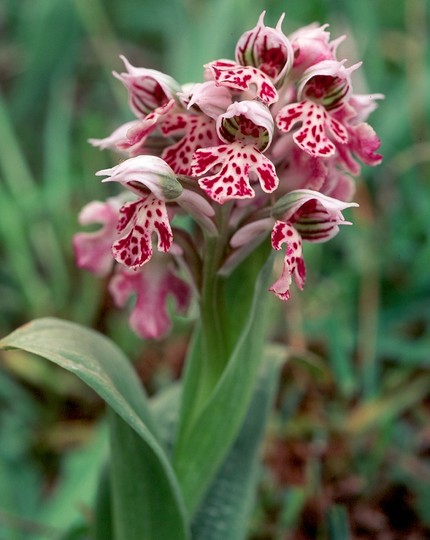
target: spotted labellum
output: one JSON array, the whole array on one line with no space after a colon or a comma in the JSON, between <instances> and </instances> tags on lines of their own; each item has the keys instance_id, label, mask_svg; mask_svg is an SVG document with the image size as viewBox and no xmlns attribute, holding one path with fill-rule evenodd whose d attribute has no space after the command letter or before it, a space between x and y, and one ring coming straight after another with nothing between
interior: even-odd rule
<instances>
[{"instance_id":1,"label":"spotted labellum","mask_svg":"<svg viewBox=\"0 0 430 540\"><path fill-rule=\"evenodd\" d=\"M193 295L199 298L205 278L205 258L216 241L219 258L216 272L225 277L262 241L270 241L273 249L283 254L282 270L269 289L281 299L288 300L293 281L300 290L305 286L306 269L303 254L303 242L324 242L337 235L340 225L349 224L342 212L357 204L350 202L354 192L353 176L360 173L360 162L375 167L382 159L377 152L381 142L366 119L383 96L354 94L352 78L361 63L350 64L336 52L345 36L332 40L327 25L312 24L287 35L282 30L283 14L274 28L266 25L263 11L255 27L239 36L233 59L214 59L203 66L202 81L181 85L170 76L156 70L137 67L121 55L125 71L113 74L125 87L134 119L117 128L106 138L89 140L96 148L113 150L123 155L120 164L96 173L119 188L118 196L88 204L79 215L81 225L99 224L98 231L77 233L73 241L77 264L96 275L109 278L109 290L116 306L125 307L130 296L135 298L129 321L132 329L143 338L161 338L172 328L167 298L172 298L179 313L185 313Z\"/></svg>"}]
</instances>

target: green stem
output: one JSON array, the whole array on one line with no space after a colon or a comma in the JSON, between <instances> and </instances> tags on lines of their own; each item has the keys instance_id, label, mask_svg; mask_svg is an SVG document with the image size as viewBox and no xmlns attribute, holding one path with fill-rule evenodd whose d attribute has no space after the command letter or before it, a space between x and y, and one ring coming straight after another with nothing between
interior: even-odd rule
<instances>
[{"instance_id":1,"label":"green stem","mask_svg":"<svg viewBox=\"0 0 430 540\"><path fill-rule=\"evenodd\" d=\"M228 221L230 210L229 204L221 208L217 217L219 236L215 237L206 237L202 286L200 302L200 309L203 344L203 368L201 384L201 392L203 396L207 396L217 383L226 365L228 358L228 353L226 333L226 318L224 312L224 279L217 274L225 252L228 235Z\"/></svg>"}]
</instances>

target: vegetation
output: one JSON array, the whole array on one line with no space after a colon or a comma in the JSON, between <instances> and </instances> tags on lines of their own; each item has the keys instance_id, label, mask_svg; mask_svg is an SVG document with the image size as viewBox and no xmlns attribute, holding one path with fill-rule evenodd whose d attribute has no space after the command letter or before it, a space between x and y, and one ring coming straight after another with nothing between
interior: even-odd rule
<instances>
[{"instance_id":1,"label":"vegetation","mask_svg":"<svg viewBox=\"0 0 430 540\"><path fill-rule=\"evenodd\" d=\"M375 169L364 168L355 199L361 206L348 214L353 224L325 246L306 245L306 258L310 272L306 289L278 308L273 323L273 342L290 348L265 443L259 493L250 533L251 540L332 538L421 539L430 534L430 370L430 283L428 272L430 261L430 105L427 97L430 75L427 29L429 14L425 0L280 2L266 0L266 22L274 24L285 10L284 33L313 21L329 22L332 36L348 33L349 50L340 49L351 62L363 58L366 80L355 80L354 89L386 94L371 122L382 141L383 164ZM104 283L75 268L70 238L78 230L77 215L84 203L107 195L93 172L115 164L117 158L88 146L88 137L103 137L129 118L126 91L110 72L121 68L118 55L124 53L134 64L164 70L183 82L198 77L202 63L228 56L241 32L254 25L262 8L249 0L127 0L119 3L112 0L5 0L0 6L0 240L2 263L0 271L0 336L36 317L55 315L103 331L131 357L146 388L152 394L179 376L191 328L188 320L177 319L173 335L160 342L140 342L128 328L125 315L112 308ZM0 538L15 540L39 538L86 539L93 499L108 447L102 400L72 376L32 356L11 352L0 356Z\"/></svg>"}]
</instances>

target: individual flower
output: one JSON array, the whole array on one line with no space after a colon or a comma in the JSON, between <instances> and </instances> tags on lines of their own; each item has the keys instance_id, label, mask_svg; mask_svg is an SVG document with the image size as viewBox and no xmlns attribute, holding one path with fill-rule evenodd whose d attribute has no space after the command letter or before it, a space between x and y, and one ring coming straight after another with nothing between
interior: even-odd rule
<instances>
[{"instance_id":1,"label":"individual flower","mask_svg":"<svg viewBox=\"0 0 430 540\"><path fill-rule=\"evenodd\" d=\"M148 139L169 117L175 106L175 99L170 100L150 113L142 120L134 122L127 131L124 138L116 141L116 146L119 150L124 151L130 156L133 157L146 153L145 147L147 144Z\"/></svg>"},{"instance_id":2,"label":"individual flower","mask_svg":"<svg viewBox=\"0 0 430 540\"><path fill-rule=\"evenodd\" d=\"M279 181L273 163L261 153L270 145L273 132L273 121L269 109L262 103L255 101L244 101L234 103L229 107L224 115L220 115L217 120L217 129L219 138L229 144L197 150L194 154L192 164L192 174L200 178L199 185L215 201L222 204L231 199L253 198L255 193L251 185L250 177L257 178L264 193L271 193L276 189Z\"/></svg>"},{"instance_id":3,"label":"individual flower","mask_svg":"<svg viewBox=\"0 0 430 540\"><path fill-rule=\"evenodd\" d=\"M230 245L235 249L247 253L247 247L257 237L261 240L271 229L271 241L273 249L280 251L285 243L285 253L282 272L280 278L269 288L281 299L286 301L289 297L289 290L293 277L300 290L304 287L306 273L304 261L302 257L302 241L315 242L325 242L337 234L339 230L339 225L351 224L344 219L342 211L358 204L341 201L324 195L318 192L306 189L292 191L280 198L272 208L272 217L258 219L247 224L236 232L230 240Z\"/></svg>"},{"instance_id":4,"label":"individual flower","mask_svg":"<svg viewBox=\"0 0 430 540\"><path fill-rule=\"evenodd\" d=\"M117 266L116 271L109 284L109 290L116 306L120 308L125 306L130 296L135 295L136 299L129 318L130 327L139 336L145 339L158 339L164 337L171 329L171 320L167 310L167 301L170 296L174 298L178 313L185 313L189 305L191 297L191 290L188 284L176 275L172 268L171 262L160 256L155 256L148 264L136 271L130 270L122 266Z\"/></svg>"},{"instance_id":5,"label":"individual flower","mask_svg":"<svg viewBox=\"0 0 430 540\"><path fill-rule=\"evenodd\" d=\"M120 56L128 72L119 73L113 71L113 75L122 82L129 92L129 102L131 110L136 114L136 116L142 118L151 112L167 104L171 99L176 97L176 93L180 91L180 85L171 77L163 73L156 70L136 67L131 65L123 55Z\"/></svg>"},{"instance_id":6,"label":"individual flower","mask_svg":"<svg viewBox=\"0 0 430 540\"><path fill-rule=\"evenodd\" d=\"M339 225L352 224L345 220L342 212L347 208L358 206L357 203L341 201L314 191L306 189L292 191L277 201L273 207L272 211L272 215L276 217L280 216L282 220L293 224L303 240L310 242L324 242L335 236L339 231Z\"/></svg>"},{"instance_id":7,"label":"individual flower","mask_svg":"<svg viewBox=\"0 0 430 540\"><path fill-rule=\"evenodd\" d=\"M108 169L104 169L97 172L95 176L108 176L102 182L116 182L120 184L138 195L149 191L153 193L159 200L163 201L176 199L182 192L182 186L178 181L174 172L162 159L154 156L138 156L126 160L118 165Z\"/></svg>"},{"instance_id":8,"label":"individual flower","mask_svg":"<svg viewBox=\"0 0 430 540\"><path fill-rule=\"evenodd\" d=\"M117 226L119 237L113 244L112 248L115 259L129 268L137 268L149 261L153 254L152 239L154 233L158 238L157 250L167 253L171 247L173 240L173 235L166 207L166 201L177 199L182 192L182 187L171 168L162 159L152 156L138 156L129 159L113 168L99 171L97 176L109 176L104 181L118 182L140 197L136 200L125 203L119 211L119 220Z\"/></svg>"},{"instance_id":9,"label":"individual flower","mask_svg":"<svg viewBox=\"0 0 430 540\"><path fill-rule=\"evenodd\" d=\"M352 98L344 107L334 113L337 119L342 122L346 129L348 137L348 142L344 145L336 145L338 157L338 162L342 164L351 174L358 175L360 172L360 166L354 158L355 156L368 166L377 166L382 161L382 156L376 152L380 146L380 140L372 127L367 123L360 120L367 115L366 110L372 106L371 100L361 101Z\"/></svg>"},{"instance_id":10,"label":"individual flower","mask_svg":"<svg viewBox=\"0 0 430 540\"><path fill-rule=\"evenodd\" d=\"M288 39L282 31L281 26L285 14L282 14L275 28L268 27L264 25L264 17L266 12L263 11L259 19L255 28L244 33L240 38L236 46L235 56L237 63L243 66L252 66L257 68L265 74L275 83L281 80L288 72L292 65L293 59L293 49Z\"/></svg>"},{"instance_id":11,"label":"individual flower","mask_svg":"<svg viewBox=\"0 0 430 540\"><path fill-rule=\"evenodd\" d=\"M315 157L328 157L334 155L336 151L335 142L345 145L348 141L348 134L344 124L335 117L334 111L346 102L351 92L350 73L359 66L357 65L345 69L343 62L331 61L323 61L308 69L304 74L298 86L297 94L298 102L284 106L279 112L276 119L277 126L283 132L288 133L295 125L300 124L299 128L293 135L294 142L303 150Z\"/></svg>"}]
</instances>

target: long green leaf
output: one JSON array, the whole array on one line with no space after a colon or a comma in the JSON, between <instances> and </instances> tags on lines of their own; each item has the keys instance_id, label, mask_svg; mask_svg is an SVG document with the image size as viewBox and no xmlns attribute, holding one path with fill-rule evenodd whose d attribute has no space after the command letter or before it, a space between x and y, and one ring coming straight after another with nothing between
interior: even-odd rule
<instances>
[{"instance_id":1,"label":"long green leaf","mask_svg":"<svg viewBox=\"0 0 430 540\"><path fill-rule=\"evenodd\" d=\"M37 320L20 328L0 342L2 349L20 349L41 356L74 373L90 386L108 403L118 416L111 415L113 428L112 441L112 477L119 490L127 487L117 479L124 473L124 465L128 466L128 475L132 474L135 486L132 499L127 499L128 508L114 503L114 520L117 524L118 540L142 540L140 523L150 523L150 528L146 530L145 539L171 538L173 533L178 540L187 539L183 507L175 477L169 462L156 434L154 423L142 388L138 379L125 356L113 343L101 335L72 323L51 318ZM134 507L134 520L125 520L131 507ZM141 462L135 471L137 455L141 456Z\"/></svg>"},{"instance_id":2,"label":"long green leaf","mask_svg":"<svg viewBox=\"0 0 430 540\"><path fill-rule=\"evenodd\" d=\"M179 433L175 450L174 463L186 506L191 515L195 511L217 470L224 459L240 428L249 405L256 381L259 366L261 362L265 331L266 314L269 300L266 290L272 267L271 257L262 270L256 284L253 303L243 332L224 372L212 395L197 419L188 429L183 428ZM187 399L186 394L183 399Z\"/></svg>"}]
</instances>

